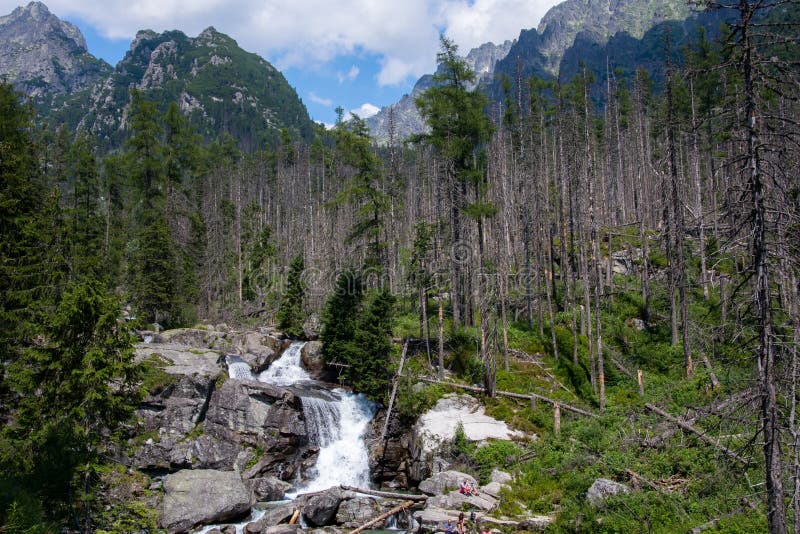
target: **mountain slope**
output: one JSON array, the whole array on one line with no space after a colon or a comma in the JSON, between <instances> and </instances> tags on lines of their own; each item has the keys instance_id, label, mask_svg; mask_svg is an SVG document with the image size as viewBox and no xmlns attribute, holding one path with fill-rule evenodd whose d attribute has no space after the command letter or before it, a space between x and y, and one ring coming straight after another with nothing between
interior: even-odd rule
<instances>
[{"instance_id":1,"label":"mountain slope","mask_svg":"<svg viewBox=\"0 0 800 534\"><path fill-rule=\"evenodd\" d=\"M234 40L210 27L194 39L177 30L160 34L147 30L139 32L132 43L129 51L110 76L91 90L79 126L113 142L124 135L125 117L131 87L141 90L147 99L155 101L164 107L171 102L177 102L182 110L206 137L212 138L224 133L232 135L244 149L251 149L276 140L283 128L296 137L311 138L313 126L305 106L280 72L258 55L242 50Z\"/></svg>"},{"instance_id":2,"label":"mountain slope","mask_svg":"<svg viewBox=\"0 0 800 534\"><path fill-rule=\"evenodd\" d=\"M393 105L382 108L380 112L374 116L365 120L373 137L381 144L387 143L392 139L399 141L412 134L422 132L426 126L415 105L415 99L433 85L433 75L424 75L416 83L411 93L403 96L400 101ZM477 48L471 50L464 59L476 75L476 82L467 88L474 89L477 85L489 83L493 78L496 64L506 56L512 48L514 42L506 41L502 44L486 43Z\"/></svg>"},{"instance_id":3,"label":"mountain slope","mask_svg":"<svg viewBox=\"0 0 800 534\"><path fill-rule=\"evenodd\" d=\"M47 100L53 96L87 89L111 72L111 66L89 54L85 40L79 29L70 23L61 20L50 12L42 2L31 2L25 7L18 7L10 14L0 18L0 74L18 90L27 94L39 101Z\"/></svg>"}]
</instances>

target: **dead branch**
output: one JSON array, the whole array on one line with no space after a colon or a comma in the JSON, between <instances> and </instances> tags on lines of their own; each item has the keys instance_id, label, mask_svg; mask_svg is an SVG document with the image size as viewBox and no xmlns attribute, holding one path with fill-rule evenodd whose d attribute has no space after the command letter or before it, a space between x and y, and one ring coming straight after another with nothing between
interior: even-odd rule
<instances>
[{"instance_id":1,"label":"dead branch","mask_svg":"<svg viewBox=\"0 0 800 534\"><path fill-rule=\"evenodd\" d=\"M565 404L551 398L540 395L535 393L525 394L501 391L495 391L496 395L506 396L507 397L528 400L532 398L546 402L552 405L558 404L560 408L577 414L589 417L597 417L597 415ZM485 393L484 389L479 387L469 386L426 378L419 379L424 382L444 385L479 393Z\"/></svg>"},{"instance_id":2,"label":"dead branch","mask_svg":"<svg viewBox=\"0 0 800 534\"><path fill-rule=\"evenodd\" d=\"M339 486L343 490L391 499L395 499L417 501L424 501L430 497L422 494L411 494L388 492L368 489L360 488L344 485Z\"/></svg>"},{"instance_id":3,"label":"dead branch","mask_svg":"<svg viewBox=\"0 0 800 534\"><path fill-rule=\"evenodd\" d=\"M709 437L703 432L695 428L691 425L675 417L654 405L647 403L645 405L647 409L655 413L676 424L681 428L694 434L702 441L707 444L712 446L731 458L747 466L751 462L737 454L723 445L719 444L713 439Z\"/></svg>"},{"instance_id":4,"label":"dead branch","mask_svg":"<svg viewBox=\"0 0 800 534\"><path fill-rule=\"evenodd\" d=\"M351 531L350 534L357 534L364 530L389 517L413 505L415 501L409 500L394 508L374 518L360 526L356 529Z\"/></svg>"}]
</instances>

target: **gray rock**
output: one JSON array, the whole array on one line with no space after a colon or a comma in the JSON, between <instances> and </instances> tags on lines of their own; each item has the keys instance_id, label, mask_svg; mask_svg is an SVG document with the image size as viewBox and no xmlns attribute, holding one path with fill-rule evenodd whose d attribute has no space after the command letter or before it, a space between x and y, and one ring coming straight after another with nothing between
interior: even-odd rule
<instances>
[{"instance_id":1,"label":"gray rock","mask_svg":"<svg viewBox=\"0 0 800 534\"><path fill-rule=\"evenodd\" d=\"M455 524L458 518L459 512L452 510L448 510L432 507L427 507L423 510L414 512L413 517L419 526L417 532L425 533L441 531L444 524L450 519Z\"/></svg>"},{"instance_id":2,"label":"gray rock","mask_svg":"<svg viewBox=\"0 0 800 534\"><path fill-rule=\"evenodd\" d=\"M252 381L229 380L214 392L206 416L205 427L207 433L222 440L259 446L267 451L282 450L299 445L307 440L306 432L300 399L288 390L264 383Z\"/></svg>"},{"instance_id":3,"label":"gray rock","mask_svg":"<svg viewBox=\"0 0 800 534\"><path fill-rule=\"evenodd\" d=\"M347 528L352 528L360 526L382 512L382 508L378 503L377 499L370 497L357 497L342 501L339 506L336 515L336 523Z\"/></svg>"},{"instance_id":4,"label":"gray rock","mask_svg":"<svg viewBox=\"0 0 800 534\"><path fill-rule=\"evenodd\" d=\"M620 494L627 494L631 492L631 489L626 485L613 481L607 479L599 478L592 485L587 492L587 499L593 506L598 507L603 504L607 497Z\"/></svg>"},{"instance_id":5,"label":"gray rock","mask_svg":"<svg viewBox=\"0 0 800 534\"><path fill-rule=\"evenodd\" d=\"M265 336L259 332L251 332L253 331L240 334L235 337L233 343L243 360L252 368L254 373L259 373L268 367L279 356L274 347L274 340L270 340Z\"/></svg>"},{"instance_id":6,"label":"gray rock","mask_svg":"<svg viewBox=\"0 0 800 534\"><path fill-rule=\"evenodd\" d=\"M249 491L242 481L238 473L207 470L185 470L165 476L164 481L164 497L161 524L169 533L185 532L196 526L239 519L249 513L251 504Z\"/></svg>"},{"instance_id":7,"label":"gray rock","mask_svg":"<svg viewBox=\"0 0 800 534\"><path fill-rule=\"evenodd\" d=\"M189 462L194 469L203 469L234 470L239 456L244 450L242 446L236 443L221 441L212 436L204 434L188 444L188 449L187 453Z\"/></svg>"},{"instance_id":8,"label":"gray rock","mask_svg":"<svg viewBox=\"0 0 800 534\"><path fill-rule=\"evenodd\" d=\"M236 527L233 525L227 525L222 528L222 534L236 534Z\"/></svg>"},{"instance_id":9,"label":"gray rock","mask_svg":"<svg viewBox=\"0 0 800 534\"><path fill-rule=\"evenodd\" d=\"M175 375L198 376L209 377L214 379L224 370L219 362L221 351L174 344L143 343L136 346L136 360L140 361L154 355L156 355L168 363L165 369L166 373Z\"/></svg>"},{"instance_id":10,"label":"gray rock","mask_svg":"<svg viewBox=\"0 0 800 534\"><path fill-rule=\"evenodd\" d=\"M335 518L340 504L343 500L345 495L341 490L335 488L319 494L316 494L303 499L302 512L307 522L314 526L325 526L333 524Z\"/></svg>"},{"instance_id":11,"label":"gray rock","mask_svg":"<svg viewBox=\"0 0 800 534\"><path fill-rule=\"evenodd\" d=\"M290 520L296 509L294 502L267 508L264 515L257 521L249 523L245 528L243 532L255 534L262 532L267 528L281 524Z\"/></svg>"},{"instance_id":12,"label":"gray rock","mask_svg":"<svg viewBox=\"0 0 800 534\"><path fill-rule=\"evenodd\" d=\"M482 495L483 494L487 494L495 498L499 498L500 493L503 487L508 487L507 485L496 482L492 482L479 488Z\"/></svg>"},{"instance_id":13,"label":"gray rock","mask_svg":"<svg viewBox=\"0 0 800 534\"><path fill-rule=\"evenodd\" d=\"M428 499L427 505L432 507L451 510L461 510L466 507L486 511L490 511L497 505L498 501L496 498L484 493L477 495L470 495L460 494L457 490L444 495L438 495Z\"/></svg>"},{"instance_id":14,"label":"gray rock","mask_svg":"<svg viewBox=\"0 0 800 534\"><path fill-rule=\"evenodd\" d=\"M506 484L512 482L512 476L508 473L497 469L493 469L490 478L490 482L496 482L502 484Z\"/></svg>"},{"instance_id":15,"label":"gray rock","mask_svg":"<svg viewBox=\"0 0 800 534\"><path fill-rule=\"evenodd\" d=\"M254 496L257 501L275 501L283 499L286 492L292 488L292 485L275 477L267 477L263 478L255 478L249 481Z\"/></svg>"},{"instance_id":16,"label":"gray rock","mask_svg":"<svg viewBox=\"0 0 800 534\"><path fill-rule=\"evenodd\" d=\"M305 321L303 324L303 331L306 339L310 340L314 340L318 339L321 328L321 321L320 316L316 313L312 313Z\"/></svg>"},{"instance_id":17,"label":"gray rock","mask_svg":"<svg viewBox=\"0 0 800 534\"><path fill-rule=\"evenodd\" d=\"M308 341L303 347L301 351L301 358L304 366L311 372L319 372L325 369L325 365L322 356L321 349L322 351L322 343L318 341Z\"/></svg>"},{"instance_id":18,"label":"gray rock","mask_svg":"<svg viewBox=\"0 0 800 534\"><path fill-rule=\"evenodd\" d=\"M423 481L419 485L419 491L431 495L443 495L458 489L462 481L466 480L474 486L478 486L476 480L470 475L456 471L443 471Z\"/></svg>"}]
</instances>

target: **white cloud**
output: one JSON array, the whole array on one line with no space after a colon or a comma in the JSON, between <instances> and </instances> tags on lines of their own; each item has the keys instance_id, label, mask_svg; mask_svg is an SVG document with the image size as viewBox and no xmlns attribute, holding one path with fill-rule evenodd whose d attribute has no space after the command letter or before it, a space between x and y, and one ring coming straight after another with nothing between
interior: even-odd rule
<instances>
[{"instance_id":1,"label":"white cloud","mask_svg":"<svg viewBox=\"0 0 800 534\"><path fill-rule=\"evenodd\" d=\"M350 69L347 74L339 72L337 75L340 85L346 81L353 81L357 78L360 73L360 69L354 64Z\"/></svg>"},{"instance_id":2,"label":"white cloud","mask_svg":"<svg viewBox=\"0 0 800 534\"><path fill-rule=\"evenodd\" d=\"M380 85L390 85L407 82L434 69L440 28L444 28L464 52L489 40L496 42L516 38L520 29L535 27L543 13L558 0L406 0L402 2L386 2L370 0L296 0L289 2L274 0L116 0L47 0L48 8L61 18L84 20L100 34L110 38L133 38L137 30L148 28L157 31L179 29L190 35L196 35L205 28L212 25L237 40L243 48L261 54L281 69L293 66L309 67L326 63L339 56L365 53L378 56L382 67L376 79ZM0 0L0 13L8 13L25 0ZM354 79L359 74L352 69L343 76Z\"/></svg>"},{"instance_id":3,"label":"white cloud","mask_svg":"<svg viewBox=\"0 0 800 534\"><path fill-rule=\"evenodd\" d=\"M330 107L333 103L331 99L325 98L319 96L313 92L309 92L309 97L310 101L319 104L323 106Z\"/></svg>"},{"instance_id":4,"label":"white cloud","mask_svg":"<svg viewBox=\"0 0 800 534\"><path fill-rule=\"evenodd\" d=\"M359 116L360 118L365 119L373 116L379 112L380 108L370 103L364 103L358 108L350 111L345 118L346 121L349 118L354 114Z\"/></svg>"}]
</instances>

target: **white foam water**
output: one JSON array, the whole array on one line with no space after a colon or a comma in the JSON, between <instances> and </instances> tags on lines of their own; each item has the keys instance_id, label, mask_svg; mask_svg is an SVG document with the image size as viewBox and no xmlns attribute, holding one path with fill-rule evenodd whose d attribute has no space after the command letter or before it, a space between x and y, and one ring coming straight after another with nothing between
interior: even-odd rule
<instances>
[{"instance_id":1,"label":"white foam water","mask_svg":"<svg viewBox=\"0 0 800 534\"><path fill-rule=\"evenodd\" d=\"M269 368L259 374L258 380L264 382L279 386L287 386L302 382L310 381L311 378L307 371L302 367L301 358L301 351L306 342L293 342L284 352L279 359L272 363Z\"/></svg>"}]
</instances>

